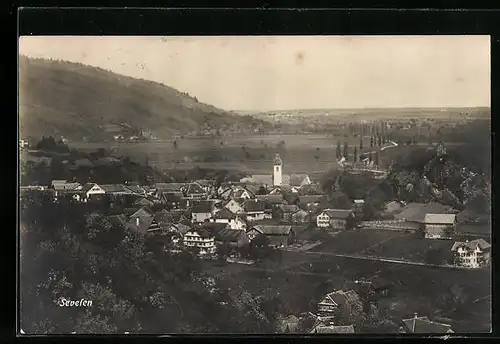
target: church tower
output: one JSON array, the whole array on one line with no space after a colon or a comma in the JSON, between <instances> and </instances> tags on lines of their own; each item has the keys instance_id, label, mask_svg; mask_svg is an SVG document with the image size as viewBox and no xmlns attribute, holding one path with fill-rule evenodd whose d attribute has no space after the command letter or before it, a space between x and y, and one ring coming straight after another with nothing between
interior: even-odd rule
<instances>
[{"instance_id":1,"label":"church tower","mask_svg":"<svg viewBox=\"0 0 500 344\"><path fill-rule=\"evenodd\" d=\"M273 185L277 186L282 184L282 167L283 163L281 158L280 157L277 153L273 161Z\"/></svg>"}]
</instances>

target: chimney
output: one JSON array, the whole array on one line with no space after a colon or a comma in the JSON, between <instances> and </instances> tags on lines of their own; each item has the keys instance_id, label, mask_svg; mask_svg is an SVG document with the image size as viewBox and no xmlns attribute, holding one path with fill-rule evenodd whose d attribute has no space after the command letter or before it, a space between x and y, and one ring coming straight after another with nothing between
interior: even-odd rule
<instances>
[{"instance_id":1,"label":"chimney","mask_svg":"<svg viewBox=\"0 0 500 344\"><path fill-rule=\"evenodd\" d=\"M414 319L412 327L412 331L413 333L415 332L416 322L417 316L418 318L416 311L414 314Z\"/></svg>"},{"instance_id":2,"label":"chimney","mask_svg":"<svg viewBox=\"0 0 500 344\"><path fill-rule=\"evenodd\" d=\"M136 217L136 226L139 226L139 217Z\"/></svg>"}]
</instances>

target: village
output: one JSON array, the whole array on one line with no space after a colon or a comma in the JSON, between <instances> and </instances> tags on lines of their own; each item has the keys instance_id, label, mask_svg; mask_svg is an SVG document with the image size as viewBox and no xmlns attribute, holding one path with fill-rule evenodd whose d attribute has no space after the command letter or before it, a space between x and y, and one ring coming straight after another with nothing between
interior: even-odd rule
<instances>
[{"instance_id":1,"label":"village","mask_svg":"<svg viewBox=\"0 0 500 344\"><path fill-rule=\"evenodd\" d=\"M238 182L228 182L217 185L215 180L195 180L183 183L158 183L148 186L131 183L117 184L78 183L65 180L54 180L48 186L21 186L21 191L39 192L50 195L53 202L99 203L107 202L110 209L106 217L111 223L142 234L162 249L174 254L188 250L207 263L207 269L216 269L215 278L231 269L252 269L264 271L275 269L276 260L270 252L281 252L280 263L288 256L298 261L284 268L302 274L332 273L331 267L324 271L306 271L312 256L319 259L335 258L462 271L489 267L491 245L482 235L469 230L470 226L460 225L462 214L448 206L437 203L407 203L394 200L385 204L384 219L367 219L364 215L365 199L353 199L351 206L340 209L325 207L325 195L319 180L306 174L285 174L286 164L277 153L268 174L254 175L243 178ZM343 287L329 292L318 300L315 311L308 310L283 318L277 332L338 333L355 333L357 309L365 310L388 294L397 283L374 274L360 279L343 281ZM429 318L430 314L418 314L399 320L398 331L404 333L454 333L451 320L444 317ZM373 178L378 179L387 174L374 168L372 160L360 169L348 168L349 173L372 171ZM341 157L338 164L347 168L345 158ZM408 248L402 249L402 242Z\"/></svg>"}]
</instances>

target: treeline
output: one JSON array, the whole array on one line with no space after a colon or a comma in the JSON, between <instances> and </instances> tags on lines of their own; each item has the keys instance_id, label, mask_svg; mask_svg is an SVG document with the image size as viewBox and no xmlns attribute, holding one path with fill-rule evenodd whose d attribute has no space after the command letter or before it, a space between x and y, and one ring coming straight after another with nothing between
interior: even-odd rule
<instances>
[{"instance_id":1,"label":"treeline","mask_svg":"<svg viewBox=\"0 0 500 344\"><path fill-rule=\"evenodd\" d=\"M68 334L74 332L78 334L169 333L251 333L272 332L275 324L254 297L240 287L230 291L203 274L200 260L188 250L175 255L164 251L156 239L128 229L89 209L88 205L62 201L55 203L39 193L37 197L29 196L21 200L21 218L20 279L20 327L27 334ZM69 300L92 300L92 307L61 307L59 303L62 298Z\"/></svg>"},{"instance_id":2,"label":"treeline","mask_svg":"<svg viewBox=\"0 0 500 344\"><path fill-rule=\"evenodd\" d=\"M36 148L37 150L41 150L49 152L64 153L69 153L69 148L67 144L61 139L57 141L51 136L47 137L42 137L40 141L36 144Z\"/></svg>"},{"instance_id":3,"label":"treeline","mask_svg":"<svg viewBox=\"0 0 500 344\"><path fill-rule=\"evenodd\" d=\"M81 183L92 182L106 184L138 183L142 185L152 185L158 182L187 182L202 179L209 179L214 180L219 184L226 181L238 181L246 175L238 171L205 169L196 166L188 170L171 170L165 173L161 172L147 162L141 163L132 160L128 157L112 157L109 151L101 148L93 152L86 153L75 150L71 150L68 155L64 157L54 156L49 159L34 161L29 160L21 163L21 185L49 185L51 181L57 179L70 180ZM113 162L102 162L102 158L114 158Z\"/></svg>"}]
</instances>

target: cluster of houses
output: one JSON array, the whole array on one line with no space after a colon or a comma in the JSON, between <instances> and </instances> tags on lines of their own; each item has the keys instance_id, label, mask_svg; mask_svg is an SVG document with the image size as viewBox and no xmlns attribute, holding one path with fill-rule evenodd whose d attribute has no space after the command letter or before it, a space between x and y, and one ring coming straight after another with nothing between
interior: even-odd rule
<instances>
[{"instance_id":1,"label":"cluster of houses","mask_svg":"<svg viewBox=\"0 0 500 344\"><path fill-rule=\"evenodd\" d=\"M376 275L363 280L346 281L341 290L335 290L324 295L317 304L315 313L309 312L298 317L291 315L281 320L278 324L278 331L282 333L292 333L305 332L311 334L354 334L356 329L356 318L358 314L365 313L368 306L378 299L391 295L394 286L391 282ZM445 323L438 319L431 320L425 316L420 317L415 313L413 317L396 321L396 326L398 326L399 333L420 333L449 334L454 332L450 324Z\"/></svg>"},{"instance_id":2,"label":"cluster of houses","mask_svg":"<svg viewBox=\"0 0 500 344\"><path fill-rule=\"evenodd\" d=\"M457 231L457 212L449 207L436 203L421 203L401 204L395 200L386 205L385 220L369 221L359 221L363 214L364 200L354 200L352 209L330 209L325 207L323 202L325 198L319 185L308 175L283 175L282 170L282 160L277 154L273 162L273 173L269 175L253 175L235 183L228 183L216 186L214 181L202 180L186 183L157 183L153 186L127 185L116 184L108 185L99 185L95 183L80 184L63 180L54 180L48 189L52 191L55 201L62 195L83 203L104 195L131 200L122 214L113 215L112 219L144 233L177 233L172 239L187 246L199 248L201 254L215 253L217 244L227 244L231 247L243 247L256 238L265 236L269 245L275 247L284 247L295 241L295 226L309 226L324 230L339 231L357 227L412 231L421 234L428 239L452 239ZM478 238L470 241L465 236L463 241L457 241L449 248L453 252L455 264L472 268L480 267L489 264L490 244L483 239Z\"/></svg>"}]
</instances>

